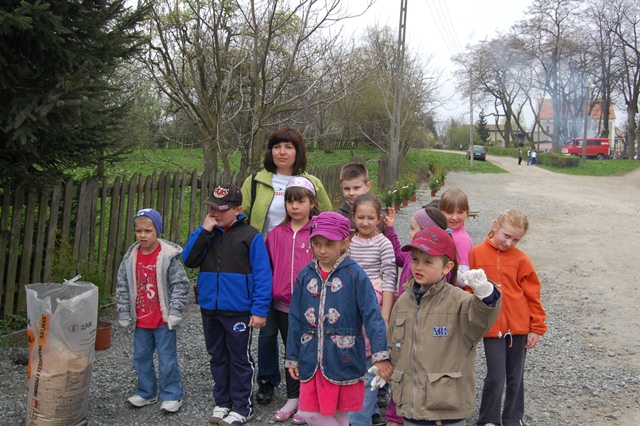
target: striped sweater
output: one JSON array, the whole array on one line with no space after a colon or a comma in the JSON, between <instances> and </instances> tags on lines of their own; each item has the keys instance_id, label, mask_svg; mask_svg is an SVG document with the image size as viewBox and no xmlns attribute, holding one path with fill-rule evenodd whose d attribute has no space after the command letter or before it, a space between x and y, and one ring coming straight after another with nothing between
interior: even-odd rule
<instances>
[{"instance_id":1,"label":"striped sweater","mask_svg":"<svg viewBox=\"0 0 640 426\"><path fill-rule=\"evenodd\" d=\"M394 249L388 238L384 234L379 234L371 238L361 238L356 235L352 237L350 245L350 257L360 265L367 274L371 281L377 280L381 280L381 291L395 292L397 275L396 262Z\"/></svg>"}]
</instances>

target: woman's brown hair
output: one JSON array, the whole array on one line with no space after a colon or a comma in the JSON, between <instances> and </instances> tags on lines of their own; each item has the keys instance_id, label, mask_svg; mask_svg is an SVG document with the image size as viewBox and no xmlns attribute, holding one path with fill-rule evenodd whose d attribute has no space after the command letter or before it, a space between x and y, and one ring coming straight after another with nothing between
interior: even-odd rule
<instances>
[{"instance_id":1,"label":"woman's brown hair","mask_svg":"<svg viewBox=\"0 0 640 426\"><path fill-rule=\"evenodd\" d=\"M302 134L295 128L287 126L283 126L275 130L269 138L267 150L264 155L264 159L263 163L265 170L266 170L272 173L277 173L277 168L273 159L272 148L277 144L284 142L289 142L293 144L296 150L296 157L294 162L292 175L297 176L305 172L307 164L306 149Z\"/></svg>"}]
</instances>

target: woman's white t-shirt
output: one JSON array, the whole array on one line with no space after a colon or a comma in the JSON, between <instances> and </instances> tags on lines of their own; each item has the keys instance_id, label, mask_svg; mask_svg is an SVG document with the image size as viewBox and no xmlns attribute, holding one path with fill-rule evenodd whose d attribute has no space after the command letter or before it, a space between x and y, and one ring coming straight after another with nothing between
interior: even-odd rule
<instances>
[{"instance_id":1,"label":"woman's white t-shirt","mask_svg":"<svg viewBox=\"0 0 640 426\"><path fill-rule=\"evenodd\" d=\"M263 230L262 232L265 237L270 231L281 223L285 219L286 215L285 199L284 198L286 187L294 177L294 176L281 175L273 172L272 177L272 183L274 191L274 195L271 203L266 215Z\"/></svg>"}]
</instances>

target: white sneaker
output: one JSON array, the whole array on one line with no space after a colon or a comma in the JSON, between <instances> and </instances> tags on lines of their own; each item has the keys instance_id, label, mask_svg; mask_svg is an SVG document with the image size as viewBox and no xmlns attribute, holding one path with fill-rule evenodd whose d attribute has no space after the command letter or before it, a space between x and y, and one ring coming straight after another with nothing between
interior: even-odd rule
<instances>
[{"instance_id":1,"label":"white sneaker","mask_svg":"<svg viewBox=\"0 0 640 426\"><path fill-rule=\"evenodd\" d=\"M218 424L219 424L221 420L227 416L231 410L229 408L217 406L214 409L212 414L209 420L209 423Z\"/></svg>"},{"instance_id":2,"label":"white sneaker","mask_svg":"<svg viewBox=\"0 0 640 426\"><path fill-rule=\"evenodd\" d=\"M182 400L171 400L167 401L163 401L161 405L161 410L170 413L174 413L178 411L181 407L183 403Z\"/></svg>"},{"instance_id":3,"label":"white sneaker","mask_svg":"<svg viewBox=\"0 0 640 426\"><path fill-rule=\"evenodd\" d=\"M219 422L220 425L232 426L235 425L244 425L248 420L247 418L234 411L231 411L228 415Z\"/></svg>"},{"instance_id":4,"label":"white sneaker","mask_svg":"<svg viewBox=\"0 0 640 426\"><path fill-rule=\"evenodd\" d=\"M157 403L158 399L158 397L157 396L149 399L145 399L140 396L136 394L128 399L129 403L136 407L141 407Z\"/></svg>"}]
</instances>

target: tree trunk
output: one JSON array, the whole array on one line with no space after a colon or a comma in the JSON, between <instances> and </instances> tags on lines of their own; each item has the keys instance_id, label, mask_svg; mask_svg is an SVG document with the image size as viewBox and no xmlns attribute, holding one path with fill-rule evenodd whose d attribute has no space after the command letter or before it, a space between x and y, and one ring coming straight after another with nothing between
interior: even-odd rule
<instances>
[{"instance_id":1,"label":"tree trunk","mask_svg":"<svg viewBox=\"0 0 640 426\"><path fill-rule=\"evenodd\" d=\"M635 144L637 129L637 125L635 119L638 113L637 101L631 102L627 105L627 130L626 134L627 148L627 157L632 159L635 154Z\"/></svg>"}]
</instances>

